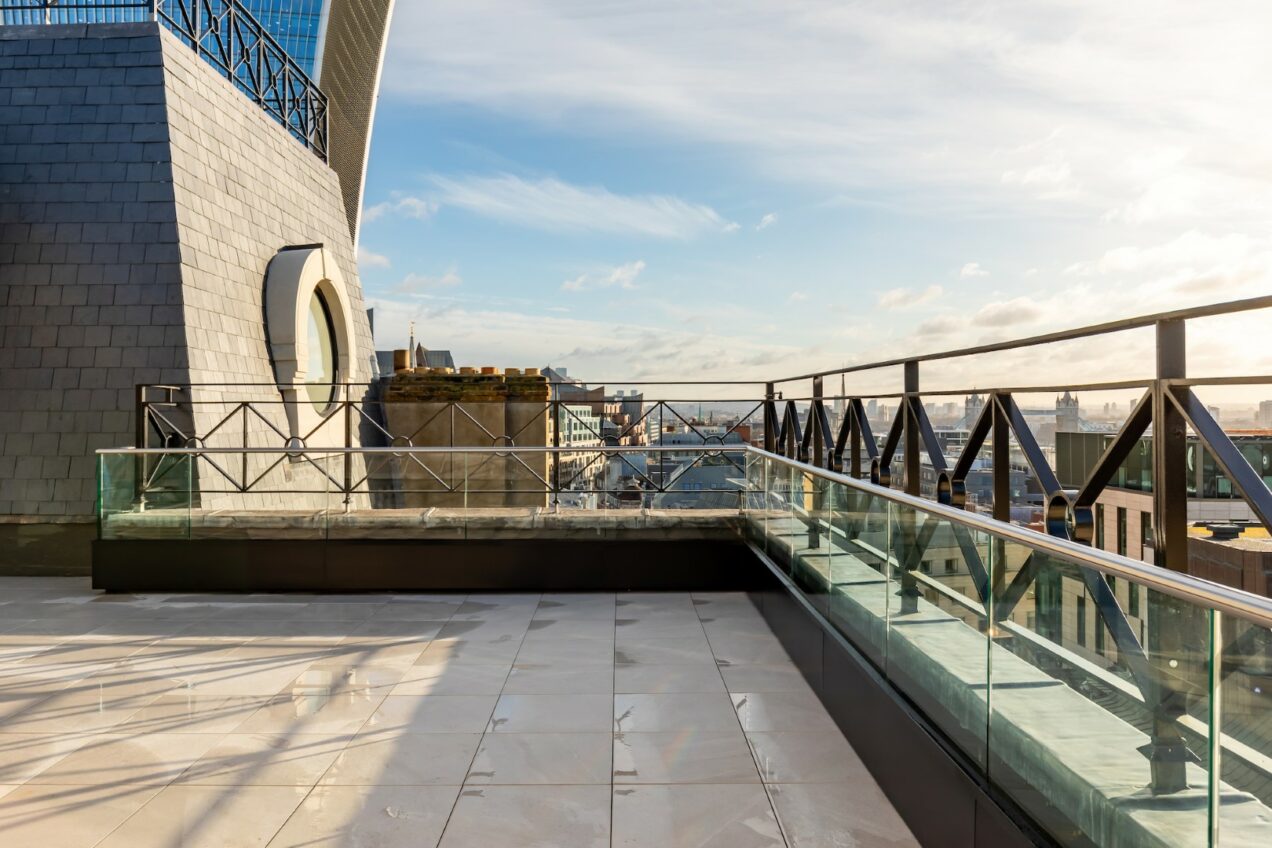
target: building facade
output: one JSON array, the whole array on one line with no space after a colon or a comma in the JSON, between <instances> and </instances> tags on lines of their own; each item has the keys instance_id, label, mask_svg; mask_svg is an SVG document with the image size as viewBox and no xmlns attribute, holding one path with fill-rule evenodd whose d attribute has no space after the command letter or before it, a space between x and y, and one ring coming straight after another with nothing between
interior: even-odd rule
<instances>
[{"instance_id":1,"label":"building facade","mask_svg":"<svg viewBox=\"0 0 1272 848\"><path fill-rule=\"evenodd\" d=\"M326 418L339 402L358 399L376 372L370 329L358 279L349 199L359 196L388 3L358 33L339 38L347 57L357 40L377 44L370 57L377 74L356 81L329 65L338 90L332 97L326 160L243 91L241 81L201 57L169 22L150 20L102 25L111 9L59 10L59 14L103 13L85 23L17 25L6 11L0 30L0 335L0 538L10 555L38 565L47 556L62 562L84 563L103 481L116 493L119 468L100 478L93 451L140 442L281 448L290 439L314 446L344 438ZM134 413L142 384L182 386L156 434ZM359 5L327 7L328 34L353 28ZM227 497L258 469L254 458L221 481ZM297 463L284 463L270 472L300 482L308 471ZM218 502L209 484L202 507L243 502L246 496ZM225 421L243 401L253 405L231 424ZM218 473L204 467L185 476L187 493L196 474Z\"/></svg>"}]
</instances>

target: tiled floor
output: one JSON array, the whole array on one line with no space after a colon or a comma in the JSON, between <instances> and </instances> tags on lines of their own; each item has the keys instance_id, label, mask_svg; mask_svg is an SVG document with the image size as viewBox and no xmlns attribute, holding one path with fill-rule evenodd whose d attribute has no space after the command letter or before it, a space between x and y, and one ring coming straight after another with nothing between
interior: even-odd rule
<instances>
[{"instance_id":1,"label":"tiled floor","mask_svg":"<svg viewBox=\"0 0 1272 848\"><path fill-rule=\"evenodd\" d=\"M78 579L0 578L0 843L4 848L305 846L582 847L914 846L913 838L745 597L733 594L339 596L98 595Z\"/></svg>"}]
</instances>

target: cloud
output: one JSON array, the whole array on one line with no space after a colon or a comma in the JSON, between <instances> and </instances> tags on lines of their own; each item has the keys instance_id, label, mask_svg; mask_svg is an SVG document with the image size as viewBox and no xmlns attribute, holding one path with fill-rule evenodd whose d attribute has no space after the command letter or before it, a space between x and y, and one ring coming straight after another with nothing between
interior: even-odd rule
<instances>
[{"instance_id":1,"label":"cloud","mask_svg":"<svg viewBox=\"0 0 1272 848\"><path fill-rule=\"evenodd\" d=\"M645 270L646 264L643 260L637 260L597 273L585 273L562 283L560 287L562 291L576 292L604 288L618 288L627 290L636 289L635 280Z\"/></svg>"},{"instance_id":2,"label":"cloud","mask_svg":"<svg viewBox=\"0 0 1272 848\"><path fill-rule=\"evenodd\" d=\"M1259 210L1256 220L1272 219L1272 178L1262 141L1272 134L1272 89L1258 84L1268 73L1265 34L1272 12L1263 0L1231 0L1217 8L1189 0L1128 0L1118 3L1040 1L1026 9L1008 0L964 3L809 0L779 12L760 0L599 5L587 0L527 4L518 0L453 0L426 4L399 4L383 84L388 98L464 106L546 127L611 137L699 144L760 174L852 195L874 190L911 206L969 209L1057 206L1111 214L1121 220L1214 219Z\"/></svg>"},{"instance_id":3,"label":"cloud","mask_svg":"<svg viewBox=\"0 0 1272 848\"><path fill-rule=\"evenodd\" d=\"M787 301L791 303L795 303L807 301L809 296L805 292L799 291L792 291L788 296Z\"/></svg>"},{"instance_id":4,"label":"cloud","mask_svg":"<svg viewBox=\"0 0 1272 848\"><path fill-rule=\"evenodd\" d=\"M766 213L755 226L756 231L761 231L771 226L777 222L778 216L774 213Z\"/></svg>"},{"instance_id":5,"label":"cloud","mask_svg":"<svg viewBox=\"0 0 1272 848\"><path fill-rule=\"evenodd\" d=\"M982 268L978 262L968 262L960 269L959 278L966 278L984 276L988 276L988 271Z\"/></svg>"},{"instance_id":6,"label":"cloud","mask_svg":"<svg viewBox=\"0 0 1272 848\"><path fill-rule=\"evenodd\" d=\"M1075 263L1064 270L1067 275L1086 276L1117 274L1131 274L1172 269L1239 265L1269 249L1266 240L1260 240L1243 233L1230 233L1218 236L1193 229L1165 242L1147 246L1127 245L1107 250L1099 259Z\"/></svg>"},{"instance_id":7,"label":"cloud","mask_svg":"<svg viewBox=\"0 0 1272 848\"><path fill-rule=\"evenodd\" d=\"M940 316L922 322L917 329L917 335L921 337L937 337L949 335L965 324L953 316Z\"/></svg>"},{"instance_id":8,"label":"cloud","mask_svg":"<svg viewBox=\"0 0 1272 848\"><path fill-rule=\"evenodd\" d=\"M391 267L391 263L389 259L386 255L375 253L359 245L357 252L357 262L360 267L370 267L387 268Z\"/></svg>"},{"instance_id":9,"label":"cloud","mask_svg":"<svg viewBox=\"0 0 1272 848\"><path fill-rule=\"evenodd\" d=\"M1033 322L1041 318L1044 313L1033 298L1020 297L1009 300L987 303L972 316L971 323L981 327L1004 327Z\"/></svg>"},{"instance_id":10,"label":"cloud","mask_svg":"<svg viewBox=\"0 0 1272 848\"><path fill-rule=\"evenodd\" d=\"M930 302L940 297L943 293L943 288L939 285L932 285L917 293L907 288L896 288L881 293L878 298L878 306L887 309L898 309L914 307Z\"/></svg>"},{"instance_id":11,"label":"cloud","mask_svg":"<svg viewBox=\"0 0 1272 848\"><path fill-rule=\"evenodd\" d=\"M459 361L479 361L505 367L537 367L549 364L566 366L581 378L682 379L689 365L699 380L759 379L755 367L811 370L824 356L805 346L762 340L732 326L723 332L699 325L676 330L625 320L611 321L581 318L544 311L491 307L483 300L441 302L397 297L370 297L366 305L375 308L381 343L388 347L405 347L407 327L415 321L417 335L427 347L451 349ZM761 397L763 386L703 386L697 397ZM675 387L647 387L647 397L668 397ZM739 363L738 351L746 351L750 364ZM610 388L623 388L622 382L609 384Z\"/></svg>"},{"instance_id":12,"label":"cloud","mask_svg":"<svg viewBox=\"0 0 1272 848\"><path fill-rule=\"evenodd\" d=\"M420 293L431 290L453 288L461 285L463 280L453 265L439 276L412 273L408 273L393 290L398 293Z\"/></svg>"},{"instance_id":13,"label":"cloud","mask_svg":"<svg viewBox=\"0 0 1272 848\"><path fill-rule=\"evenodd\" d=\"M461 208L476 214L524 227L554 232L597 232L685 240L709 234L737 230L737 224L726 220L710 207L667 195L619 195L599 186L578 186L553 178L529 180L509 174L494 176L466 176L457 178L435 175L430 178L436 189L435 201L438 205Z\"/></svg>"},{"instance_id":14,"label":"cloud","mask_svg":"<svg viewBox=\"0 0 1272 848\"><path fill-rule=\"evenodd\" d=\"M437 205L429 200L409 195L395 194L392 199L364 208L362 218L363 222L373 222L389 214L395 214L404 217L419 220L425 220L437 212Z\"/></svg>"}]
</instances>

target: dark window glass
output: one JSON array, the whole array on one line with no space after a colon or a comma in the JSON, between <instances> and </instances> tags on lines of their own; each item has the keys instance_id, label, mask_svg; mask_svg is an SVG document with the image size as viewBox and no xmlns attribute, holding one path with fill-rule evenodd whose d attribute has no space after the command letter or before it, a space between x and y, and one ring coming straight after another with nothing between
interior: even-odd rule
<instances>
[{"instance_id":1,"label":"dark window glass","mask_svg":"<svg viewBox=\"0 0 1272 848\"><path fill-rule=\"evenodd\" d=\"M1076 625L1076 641L1079 646L1085 647L1086 643L1086 601L1085 597L1078 597L1076 607L1077 620Z\"/></svg>"}]
</instances>

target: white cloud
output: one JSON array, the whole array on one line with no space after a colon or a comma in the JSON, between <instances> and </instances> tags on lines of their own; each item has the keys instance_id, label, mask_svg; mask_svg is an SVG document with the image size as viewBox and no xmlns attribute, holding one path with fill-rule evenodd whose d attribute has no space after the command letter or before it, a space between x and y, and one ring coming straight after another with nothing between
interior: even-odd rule
<instances>
[{"instance_id":1,"label":"white cloud","mask_svg":"<svg viewBox=\"0 0 1272 848\"><path fill-rule=\"evenodd\" d=\"M1004 327L1034 322L1041 318L1044 313L1035 300L1027 297L1020 297L1009 300L990 302L982 307L972 316L971 323L983 327Z\"/></svg>"},{"instance_id":2,"label":"white cloud","mask_svg":"<svg viewBox=\"0 0 1272 848\"><path fill-rule=\"evenodd\" d=\"M808 297L807 293L800 291L793 291L788 296L787 301L791 303L795 303L807 301Z\"/></svg>"},{"instance_id":3,"label":"white cloud","mask_svg":"<svg viewBox=\"0 0 1272 848\"><path fill-rule=\"evenodd\" d=\"M915 292L907 288L896 288L882 292L878 297L878 306L887 309L899 309L918 306L935 300L943 294L943 288L939 285L932 285L921 291Z\"/></svg>"},{"instance_id":4,"label":"white cloud","mask_svg":"<svg viewBox=\"0 0 1272 848\"><path fill-rule=\"evenodd\" d=\"M984 276L988 276L988 271L981 267L978 262L968 262L960 268L959 278L964 278Z\"/></svg>"},{"instance_id":5,"label":"white cloud","mask_svg":"<svg viewBox=\"0 0 1272 848\"><path fill-rule=\"evenodd\" d=\"M440 275L432 275L408 273L393 290L399 293L420 293L432 290L451 288L461 285L463 281L456 269L452 266Z\"/></svg>"},{"instance_id":6,"label":"white cloud","mask_svg":"<svg viewBox=\"0 0 1272 848\"><path fill-rule=\"evenodd\" d=\"M391 267L391 263L389 259L386 255L375 253L360 245L357 250L357 262L360 267L370 267L387 268Z\"/></svg>"},{"instance_id":7,"label":"white cloud","mask_svg":"<svg viewBox=\"0 0 1272 848\"><path fill-rule=\"evenodd\" d=\"M509 174L494 176L470 176L455 178L436 175L430 178L436 189L435 202L441 206L458 207L483 216L522 226L554 232L600 232L674 239L689 239L714 232L731 232L738 226L724 219L711 207L666 195L619 195L599 186L578 186L553 178L528 180Z\"/></svg>"},{"instance_id":8,"label":"white cloud","mask_svg":"<svg viewBox=\"0 0 1272 848\"><path fill-rule=\"evenodd\" d=\"M752 0L721 4L693 0L598 5L590 0L444 0L398 6L384 82L387 96L471 106L558 129L621 137L630 135L709 144L716 156L737 156L760 173L849 194L873 189L912 205L979 209L1060 204L1131 221L1227 219L1236 214L1272 218L1265 140L1272 135L1272 88L1260 84L1272 71L1264 36L1272 24L1272 7L1262 0L1231 0L1217 6L1188 0L1125 0L1120 3L992 0L970 3L811 0L787 6Z\"/></svg>"},{"instance_id":9,"label":"white cloud","mask_svg":"<svg viewBox=\"0 0 1272 848\"><path fill-rule=\"evenodd\" d=\"M538 367L546 364L563 365L583 379L618 376L634 380L683 379L687 362L700 379L754 379L756 369L811 370L826 354L809 347L761 340L732 326L720 331L699 323L682 329L670 329L628 320L609 321L578 318L545 311L528 311L451 298L427 300L371 297L366 304L375 308L381 344L390 347L404 347L409 323L415 322L417 336L428 347L451 349L459 361L488 363L504 367ZM745 390L738 386L703 387L703 396L746 397ZM668 396L668 387L648 387L649 396ZM752 395L758 398L762 387L757 384ZM738 353L747 352L745 363Z\"/></svg>"},{"instance_id":10,"label":"white cloud","mask_svg":"<svg viewBox=\"0 0 1272 848\"><path fill-rule=\"evenodd\" d=\"M396 193L391 200L383 202L364 208L362 218L363 222L372 222L381 218L390 213L413 219L424 220L436 213L437 209L436 204L428 200L413 196Z\"/></svg>"},{"instance_id":11,"label":"white cloud","mask_svg":"<svg viewBox=\"0 0 1272 848\"><path fill-rule=\"evenodd\" d=\"M778 216L774 213L766 213L755 226L756 231L761 231L771 226L777 222Z\"/></svg>"},{"instance_id":12,"label":"white cloud","mask_svg":"<svg viewBox=\"0 0 1272 848\"><path fill-rule=\"evenodd\" d=\"M581 274L574 278L563 282L560 287L562 291L571 291L575 292L603 288L617 288L629 290L637 288L635 281L647 266L643 260L637 260L599 272Z\"/></svg>"}]
</instances>

